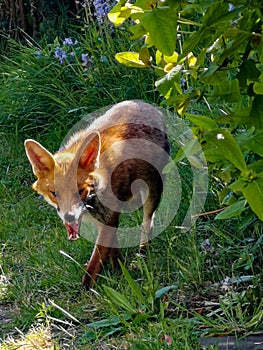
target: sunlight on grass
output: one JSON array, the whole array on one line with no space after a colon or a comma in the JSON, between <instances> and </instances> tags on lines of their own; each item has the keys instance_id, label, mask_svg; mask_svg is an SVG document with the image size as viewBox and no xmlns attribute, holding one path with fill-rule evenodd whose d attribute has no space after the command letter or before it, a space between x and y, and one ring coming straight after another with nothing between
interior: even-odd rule
<instances>
[{"instance_id":1,"label":"sunlight on grass","mask_svg":"<svg viewBox=\"0 0 263 350\"><path fill-rule=\"evenodd\" d=\"M44 350L59 349L59 347L54 345L49 327L45 327L41 325L32 328L29 331L25 336L21 331L20 339L9 339L5 341L1 346L0 344L0 350L11 350L15 349L26 350L35 350L39 349Z\"/></svg>"}]
</instances>

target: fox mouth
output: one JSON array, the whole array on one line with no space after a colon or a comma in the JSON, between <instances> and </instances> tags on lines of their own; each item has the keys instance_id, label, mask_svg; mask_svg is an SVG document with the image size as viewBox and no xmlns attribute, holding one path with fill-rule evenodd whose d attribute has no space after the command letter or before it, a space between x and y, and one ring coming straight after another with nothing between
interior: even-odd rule
<instances>
[{"instance_id":1,"label":"fox mouth","mask_svg":"<svg viewBox=\"0 0 263 350\"><path fill-rule=\"evenodd\" d=\"M65 223L66 228L68 233L68 240L72 240L74 241L81 237L80 236L79 230L80 232L80 222L75 222L73 223Z\"/></svg>"}]
</instances>

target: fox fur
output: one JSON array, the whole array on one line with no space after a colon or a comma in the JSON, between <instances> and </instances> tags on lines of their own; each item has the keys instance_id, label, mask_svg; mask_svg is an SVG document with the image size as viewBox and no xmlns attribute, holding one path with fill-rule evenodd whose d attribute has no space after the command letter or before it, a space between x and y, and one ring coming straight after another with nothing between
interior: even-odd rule
<instances>
[{"instance_id":1,"label":"fox fur","mask_svg":"<svg viewBox=\"0 0 263 350\"><path fill-rule=\"evenodd\" d=\"M49 204L56 208L58 214L63 221L68 231L68 238L74 240L78 238L82 215L86 213L96 228L98 233L97 240L90 259L87 264L87 271L82 280L83 285L88 289L92 286L104 263L109 256L114 266L118 266L118 261L122 259L118 246L116 235L119 222L119 215L123 212L133 210L139 207L143 207L143 219L140 246L141 251L145 251L147 242L150 238L154 215L160 201L163 189L164 176L162 172L169 159L169 144L161 110L151 105L141 101L125 101L115 105L97 119L90 125L71 136L61 149L53 155L39 143L31 139L25 140L25 150L37 180L32 186L35 191L42 195Z\"/></svg>"}]
</instances>

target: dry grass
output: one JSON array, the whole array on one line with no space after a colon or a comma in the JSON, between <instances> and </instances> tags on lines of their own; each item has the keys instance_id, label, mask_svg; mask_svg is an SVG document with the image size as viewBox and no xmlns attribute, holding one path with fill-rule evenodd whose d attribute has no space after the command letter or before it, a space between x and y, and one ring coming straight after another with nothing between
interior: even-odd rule
<instances>
[{"instance_id":1,"label":"dry grass","mask_svg":"<svg viewBox=\"0 0 263 350\"><path fill-rule=\"evenodd\" d=\"M37 327L32 327L26 335L22 334L22 331L19 339L9 339L5 341L1 346L0 344L0 350L11 350L15 349L26 350L59 350L59 346L55 345L52 339L50 328L42 325L35 326Z\"/></svg>"}]
</instances>

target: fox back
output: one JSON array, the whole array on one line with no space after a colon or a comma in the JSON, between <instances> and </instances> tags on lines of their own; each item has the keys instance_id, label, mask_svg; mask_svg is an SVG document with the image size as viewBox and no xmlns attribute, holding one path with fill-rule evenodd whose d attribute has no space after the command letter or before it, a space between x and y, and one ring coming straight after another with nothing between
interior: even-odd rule
<instances>
[{"instance_id":1,"label":"fox back","mask_svg":"<svg viewBox=\"0 0 263 350\"><path fill-rule=\"evenodd\" d=\"M25 146L27 155L37 179L32 188L42 195L48 203L55 207L68 232L68 238L73 240L78 238L82 214L87 213L97 229L98 233L97 242L87 268L87 272L83 279L83 283L87 289L92 285L105 260L109 256L115 266L121 257L118 247L116 235L120 213L127 212L143 207L143 227L140 245L141 250L146 250L146 244L150 237L153 221L154 213L159 204L163 188L164 175L163 170L169 159L169 142L166 135L165 127L161 110L149 104L139 101L125 101L114 106L97 119L89 126L77 132L53 155L36 141L32 140L25 140Z\"/></svg>"}]
</instances>

